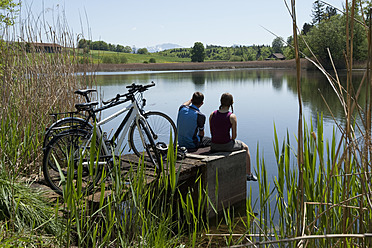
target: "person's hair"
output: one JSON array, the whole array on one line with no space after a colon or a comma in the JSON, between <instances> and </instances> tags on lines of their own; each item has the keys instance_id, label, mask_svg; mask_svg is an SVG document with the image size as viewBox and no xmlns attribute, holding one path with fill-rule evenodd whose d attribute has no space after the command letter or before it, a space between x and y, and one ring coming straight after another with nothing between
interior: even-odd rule
<instances>
[{"instance_id":1,"label":"person's hair","mask_svg":"<svg viewBox=\"0 0 372 248\"><path fill-rule=\"evenodd\" d=\"M226 107L231 107L232 109L232 113L233 111L233 96L229 93L225 93L221 95L220 102L221 104L219 108L221 109L223 106Z\"/></svg>"},{"instance_id":2,"label":"person's hair","mask_svg":"<svg viewBox=\"0 0 372 248\"><path fill-rule=\"evenodd\" d=\"M193 95L191 100L192 104L197 105L201 105L203 103L204 99L204 95L200 92L195 92Z\"/></svg>"}]
</instances>

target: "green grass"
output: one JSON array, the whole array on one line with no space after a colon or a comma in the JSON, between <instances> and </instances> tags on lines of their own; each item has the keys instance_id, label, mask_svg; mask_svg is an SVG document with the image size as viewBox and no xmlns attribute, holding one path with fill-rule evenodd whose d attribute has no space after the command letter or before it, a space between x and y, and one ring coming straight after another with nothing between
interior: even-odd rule
<instances>
[{"instance_id":1,"label":"green grass","mask_svg":"<svg viewBox=\"0 0 372 248\"><path fill-rule=\"evenodd\" d=\"M156 60L156 63L169 63L186 62L190 62L190 58L180 58L173 56L163 56L155 53L153 54L140 54L120 53L108 51L105 51L91 50L90 53L93 63L103 63L102 60L103 56L118 56L116 55L125 56L127 59L127 63L144 63L149 62L150 59L153 58ZM82 53L79 53L79 56L82 56Z\"/></svg>"}]
</instances>

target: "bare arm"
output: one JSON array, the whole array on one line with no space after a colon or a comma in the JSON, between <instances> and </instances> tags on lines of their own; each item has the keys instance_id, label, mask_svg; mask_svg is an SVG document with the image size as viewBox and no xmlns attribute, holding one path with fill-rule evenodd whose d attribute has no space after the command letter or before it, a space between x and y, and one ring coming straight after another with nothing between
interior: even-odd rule
<instances>
[{"instance_id":1,"label":"bare arm","mask_svg":"<svg viewBox=\"0 0 372 248\"><path fill-rule=\"evenodd\" d=\"M212 134L211 125L211 120L213 115L213 111L210 115L209 120L210 133Z\"/></svg>"},{"instance_id":2,"label":"bare arm","mask_svg":"<svg viewBox=\"0 0 372 248\"><path fill-rule=\"evenodd\" d=\"M191 99L189 100L182 104L182 105L189 106L191 105Z\"/></svg>"},{"instance_id":3,"label":"bare arm","mask_svg":"<svg viewBox=\"0 0 372 248\"><path fill-rule=\"evenodd\" d=\"M204 137L205 132L203 131L205 130L199 130L198 136L199 134L200 137Z\"/></svg>"},{"instance_id":4,"label":"bare arm","mask_svg":"<svg viewBox=\"0 0 372 248\"><path fill-rule=\"evenodd\" d=\"M232 137L230 137L234 140L236 139L237 135L237 118L235 114L231 114L230 117L230 121L232 125Z\"/></svg>"}]
</instances>

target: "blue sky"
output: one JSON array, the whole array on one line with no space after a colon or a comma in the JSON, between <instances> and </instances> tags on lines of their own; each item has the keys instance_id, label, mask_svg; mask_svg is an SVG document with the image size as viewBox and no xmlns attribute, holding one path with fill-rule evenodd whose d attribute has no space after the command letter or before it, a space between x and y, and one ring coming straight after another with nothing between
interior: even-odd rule
<instances>
[{"instance_id":1,"label":"blue sky","mask_svg":"<svg viewBox=\"0 0 372 248\"><path fill-rule=\"evenodd\" d=\"M109 43L133 46L139 48L152 46L165 43L172 43L191 48L195 42L225 46L261 44L270 45L275 36L269 32L265 28L279 36L286 38L292 34L292 27L291 20L283 0L190 0L186 1L170 0L63 0L24 0L22 11L24 16L30 8L34 16L39 16L43 18L51 25L56 21L56 16L65 16L69 27L74 35L82 34L85 38L95 40L102 40ZM311 21L311 11L314 0L296 0L296 6L298 25L301 29L303 23ZM328 0L327 2L341 9L345 0ZM290 0L287 1L290 6Z\"/></svg>"}]
</instances>

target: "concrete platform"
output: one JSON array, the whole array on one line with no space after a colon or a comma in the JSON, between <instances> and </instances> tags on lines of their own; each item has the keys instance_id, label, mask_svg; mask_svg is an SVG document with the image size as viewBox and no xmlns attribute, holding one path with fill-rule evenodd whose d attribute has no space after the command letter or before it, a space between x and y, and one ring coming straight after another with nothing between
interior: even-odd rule
<instances>
[{"instance_id":1,"label":"concrete platform","mask_svg":"<svg viewBox=\"0 0 372 248\"><path fill-rule=\"evenodd\" d=\"M207 190L209 198L217 210L220 211L225 207L231 206L245 200L247 195L246 182L246 174L245 170L246 153L244 150L232 152L225 152L211 153L209 148L203 148L193 153L187 153L186 158L182 160L177 160L176 169L180 168L179 181L181 191L186 192L191 187L196 195L199 186L196 182L197 177L201 177L203 187ZM140 159L133 154L122 156L122 172L125 174L131 166L135 166L139 163ZM43 176L33 182L33 187L40 188L49 192L49 198L55 198L60 197L44 185ZM147 167L146 173L147 177L147 183L151 183L156 180L155 171L152 167ZM100 192L93 196L91 200L99 202L100 196ZM209 217L213 217L215 213L210 205L209 212ZM104 195L110 194L109 185L108 185L108 189Z\"/></svg>"},{"instance_id":2,"label":"concrete platform","mask_svg":"<svg viewBox=\"0 0 372 248\"><path fill-rule=\"evenodd\" d=\"M245 200L247 195L246 182L246 153L244 150L232 152L225 152L211 153L207 147L195 153L191 153L187 155L187 159L194 159L199 160L202 165L200 165L202 175L203 185L207 188L208 196L218 212L222 210L225 207L234 205ZM209 217L213 217L215 215L210 206Z\"/></svg>"}]
</instances>

